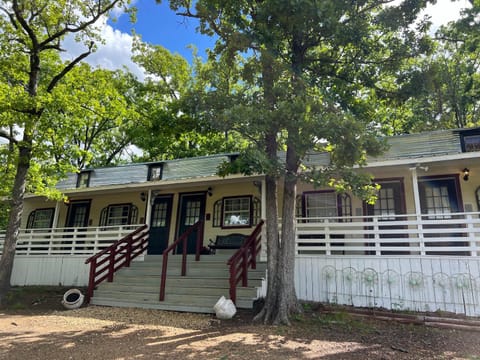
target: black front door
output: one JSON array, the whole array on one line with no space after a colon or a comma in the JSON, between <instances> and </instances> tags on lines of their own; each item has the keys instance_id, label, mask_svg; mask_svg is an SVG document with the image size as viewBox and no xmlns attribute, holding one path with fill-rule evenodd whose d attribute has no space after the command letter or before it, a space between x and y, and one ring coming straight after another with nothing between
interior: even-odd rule
<instances>
[{"instance_id":1,"label":"black front door","mask_svg":"<svg viewBox=\"0 0 480 360\"><path fill-rule=\"evenodd\" d=\"M367 215L372 216L379 216L379 222L388 222L405 220L405 218L395 216L398 215L405 214L404 188L402 179L393 179L391 180L375 180L381 187L377 195L377 201L372 205L367 205ZM378 230L384 230L384 232L379 235L380 238L387 239L397 239L406 238L408 234L402 234L393 231L405 228L405 225L387 225L389 226L380 225ZM394 242L390 241L385 243L381 243L381 247L409 247L408 239L404 242ZM410 253L407 251L389 250L385 250L380 253L383 255L405 255Z\"/></svg>"},{"instance_id":2,"label":"black front door","mask_svg":"<svg viewBox=\"0 0 480 360\"><path fill-rule=\"evenodd\" d=\"M68 213L66 223L66 227L71 227L75 228L82 227L88 227L88 222L90 207L90 200L83 200L81 201L72 201L69 205Z\"/></svg>"},{"instance_id":3,"label":"black front door","mask_svg":"<svg viewBox=\"0 0 480 360\"><path fill-rule=\"evenodd\" d=\"M190 227L200 220L204 220L205 210L205 193L197 193L193 194L180 194L179 211L179 220L177 234L178 237L185 232ZM187 253L192 254L196 253L196 245L197 231L195 231L188 237L187 244ZM176 251L178 254L182 253L182 247L178 246Z\"/></svg>"},{"instance_id":4,"label":"black front door","mask_svg":"<svg viewBox=\"0 0 480 360\"><path fill-rule=\"evenodd\" d=\"M148 248L148 254L162 254L165 249L167 248L170 230L172 206L172 195L164 196L158 197L154 200L154 204L152 205L151 220L150 232Z\"/></svg>"},{"instance_id":5,"label":"black front door","mask_svg":"<svg viewBox=\"0 0 480 360\"><path fill-rule=\"evenodd\" d=\"M452 176L448 177L427 177L419 179L419 191L422 216L423 220L447 220L455 218L459 216L451 214L464 211L460 193L459 181L457 176ZM452 228L461 227L458 225L446 224L448 225L436 224L434 225L424 225L424 229L439 229L438 233L429 232L423 235L427 238L463 237L463 233L458 233L452 232ZM460 242L433 241L425 243L430 247L461 246L468 246L468 242ZM427 251L426 255L457 255L461 256L468 255L468 252L456 251Z\"/></svg>"}]
</instances>

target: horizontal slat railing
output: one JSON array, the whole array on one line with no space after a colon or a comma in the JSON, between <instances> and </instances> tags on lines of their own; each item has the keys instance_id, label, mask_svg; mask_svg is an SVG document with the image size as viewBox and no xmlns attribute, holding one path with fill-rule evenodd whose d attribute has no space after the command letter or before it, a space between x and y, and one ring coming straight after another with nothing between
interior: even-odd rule
<instances>
[{"instance_id":1,"label":"horizontal slat railing","mask_svg":"<svg viewBox=\"0 0 480 360\"><path fill-rule=\"evenodd\" d=\"M429 215L402 215L374 216L339 217L333 218L297 218L296 241L296 254L301 255L419 255L480 256L480 213L460 213Z\"/></svg>"},{"instance_id":2,"label":"horizontal slat railing","mask_svg":"<svg viewBox=\"0 0 480 360\"><path fill-rule=\"evenodd\" d=\"M21 229L19 235L16 248L16 255L37 255L41 256L50 255L90 255L95 254L104 249L109 247L111 244L127 235L142 226L140 223L135 225L110 226L96 227L72 228ZM5 233L0 232L0 249L2 249Z\"/></svg>"}]
</instances>

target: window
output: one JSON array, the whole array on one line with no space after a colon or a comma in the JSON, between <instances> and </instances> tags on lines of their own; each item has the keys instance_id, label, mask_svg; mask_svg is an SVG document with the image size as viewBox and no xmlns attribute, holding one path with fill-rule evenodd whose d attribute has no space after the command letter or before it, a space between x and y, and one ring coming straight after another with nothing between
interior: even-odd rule
<instances>
[{"instance_id":1,"label":"window","mask_svg":"<svg viewBox=\"0 0 480 360\"><path fill-rule=\"evenodd\" d=\"M157 164L149 166L148 180L151 181L155 181L160 180L162 179L163 169L163 164Z\"/></svg>"},{"instance_id":2,"label":"window","mask_svg":"<svg viewBox=\"0 0 480 360\"><path fill-rule=\"evenodd\" d=\"M219 227L221 226L222 214L222 199L215 201L213 208L213 217L212 226L215 227Z\"/></svg>"},{"instance_id":3,"label":"window","mask_svg":"<svg viewBox=\"0 0 480 360\"><path fill-rule=\"evenodd\" d=\"M473 135L471 136L466 136L463 138L464 142L464 144L465 152L469 152L480 151L480 135Z\"/></svg>"},{"instance_id":4,"label":"window","mask_svg":"<svg viewBox=\"0 0 480 360\"><path fill-rule=\"evenodd\" d=\"M333 191L319 191L317 192L308 192L303 194L303 217L310 218L333 217L352 216L351 197L347 194L338 194Z\"/></svg>"},{"instance_id":5,"label":"window","mask_svg":"<svg viewBox=\"0 0 480 360\"><path fill-rule=\"evenodd\" d=\"M223 216L222 227L233 227L252 226L252 200L251 196L246 196L244 197L235 197L223 198Z\"/></svg>"},{"instance_id":6,"label":"window","mask_svg":"<svg viewBox=\"0 0 480 360\"><path fill-rule=\"evenodd\" d=\"M480 151L480 130L476 129L472 129L474 130L465 130L460 132L460 136L462 149L463 152L473 152Z\"/></svg>"},{"instance_id":7,"label":"window","mask_svg":"<svg viewBox=\"0 0 480 360\"><path fill-rule=\"evenodd\" d=\"M304 193L304 201L305 217L309 218L326 217L335 217L338 215L337 210L337 196L335 192L316 192L312 193Z\"/></svg>"},{"instance_id":8,"label":"window","mask_svg":"<svg viewBox=\"0 0 480 360\"><path fill-rule=\"evenodd\" d=\"M89 187L89 186L91 171L81 171L77 176L77 188L82 188Z\"/></svg>"},{"instance_id":9,"label":"window","mask_svg":"<svg viewBox=\"0 0 480 360\"><path fill-rule=\"evenodd\" d=\"M138 215L138 209L135 205L129 204L119 204L117 205L110 205L107 207L102 209L100 219L100 226L108 226L123 225L136 224Z\"/></svg>"},{"instance_id":10,"label":"window","mask_svg":"<svg viewBox=\"0 0 480 360\"><path fill-rule=\"evenodd\" d=\"M213 216L212 227L232 227L253 226L258 224L261 220L261 201L258 197L245 196L243 197L229 197L218 200L214 203L213 210Z\"/></svg>"},{"instance_id":11,"label":"window","mask_svg":"<svg viewBox=\"0 0 480 360\"><path fill-rule=\"evenodd\" d=\"M51 227L53 223L54 208L48 208L44 209L39 209L32 211L29 215L27 222L27 229L52 228Z\"/></svg>"}]
</instances>

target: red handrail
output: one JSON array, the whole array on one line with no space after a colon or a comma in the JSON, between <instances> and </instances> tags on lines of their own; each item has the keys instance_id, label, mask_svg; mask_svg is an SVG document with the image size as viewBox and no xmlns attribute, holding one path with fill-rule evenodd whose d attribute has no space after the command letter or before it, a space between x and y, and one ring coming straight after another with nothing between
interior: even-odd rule
<instances>
[{"instance_id":1,"label":"red handrail","mask_svg":"<svg viewBox=\"0 0 480 360\"><path fill-rule=\"evenodd\" d=\"M229 266L230 274L229 285L230 283L230 298L235 304L236 300L236 291L237 285L241 280L243 288L248 286L248 268L256 269L256 259L261 247L261 229L265 221L261 220L252 233L243 244L228 261L227 264Z\"/></svg>"},{"instance_id":2,"label":"red handrail","mask_svg":"<svg viewBox=\"0 0 480 360\"><path fill-rule=\"evenodd\" d=\"M165 290L167 271L168 259L168 253L173 251L182 241L182 259L181 276L186 276L187 250L187 241L188 237L193 231L197 230L196 247L195 261L200 261L200 256L201 246L203 242L203 222L204 221L200 220L189 228L175 241L163 252L162 271L161 277L160 292L159 301L164 301L165 295Z\"/></svg>"},{"instance_id":3,"label":"red handrail","mask_svg":"<svg viewBox=\"0 0 480 360\"><path fill-rule=\"evenodd\" d=\"M146 249L148 245L148 238L149 236L148 225L144 225L137 229L98 253L85 260L85 264L90 263L89 283L86 298L87 303L93 295L94 288L106 279L109 283L113 281L114 273L122 267L129 267L132 260L143 253Z\"/></svg>"}]
</instances>

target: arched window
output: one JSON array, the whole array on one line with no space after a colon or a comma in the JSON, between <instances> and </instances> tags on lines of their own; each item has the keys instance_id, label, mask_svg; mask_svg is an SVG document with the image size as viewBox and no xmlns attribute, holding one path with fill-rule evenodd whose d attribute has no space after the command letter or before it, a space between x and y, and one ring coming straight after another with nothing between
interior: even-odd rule
<instances>
[{"instance_id":1,"label":"arched window","mask_svg":"<svg viewBox=\"0 0 480 360\"><path fill-rule=\"evenodd\" d=\"M54 212L54 208L47 208L45 209L38 209L34 210L29 214L27 222L27 229L50 228L52 227L53 221Z\"/></svg>"},{"instance_id":2,"label":"arched window","mask_svg":"<svg viewBox=\"0 0 480 360\"><path fill-rule=\"evenodd\" d=\"M102 209L100 216L99 226L106 226L125 225L136 224L138 219L138 209L136 205L130 204L112 204Z\"/></svg>"}]
</instances>

